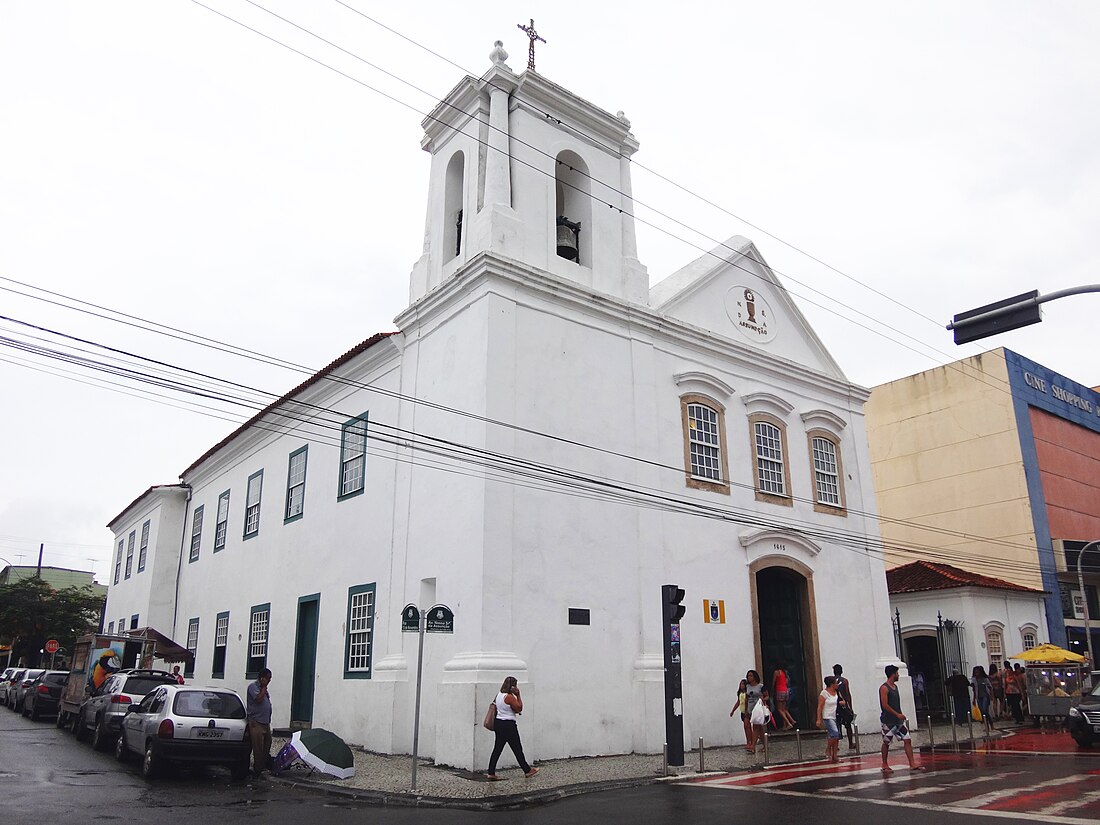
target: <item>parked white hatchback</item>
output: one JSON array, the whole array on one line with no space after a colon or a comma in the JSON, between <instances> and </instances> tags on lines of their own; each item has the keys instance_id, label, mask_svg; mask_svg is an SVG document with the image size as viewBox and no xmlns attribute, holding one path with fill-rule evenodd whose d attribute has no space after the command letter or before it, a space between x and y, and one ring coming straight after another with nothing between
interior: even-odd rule
<instances>
[{"instance_id":1,"label":"parked white hatchback","mask_svg":"<svg viewBox=\"0 0 1100 825\"><path fill-rule=\"evenodd\" d=\"M161 685L145 696L140 703L130 706L124 718L115 750L116 758L121 762L127 761L132 753L142 756L141 772L144 777L153 778L170 764L223 765L229 768L234 778L244 778L248 773L251 748L246 733L244 704L236 692L228 688Z\"/></svg>"}]
</instances>

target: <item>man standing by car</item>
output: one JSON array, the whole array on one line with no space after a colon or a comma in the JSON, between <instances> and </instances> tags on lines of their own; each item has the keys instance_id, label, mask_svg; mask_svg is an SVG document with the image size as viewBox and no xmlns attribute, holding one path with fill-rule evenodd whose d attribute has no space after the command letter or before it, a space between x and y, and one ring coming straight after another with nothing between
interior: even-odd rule
<instances>
[{"instance_id":1,"label":"man standing by car","mask_svg":"<svg viewBox=\"0 0 1100 825\"><path fill-rule=\"evenodd\" d=\"M246 707L247 727L253 753L253 776L257 777L268 767L272 738L270 725L271 721L272 707L268 689L272 676L270 669L265 668L259 672L257 680L248 686Z\"/></svg>"}]
</instances>

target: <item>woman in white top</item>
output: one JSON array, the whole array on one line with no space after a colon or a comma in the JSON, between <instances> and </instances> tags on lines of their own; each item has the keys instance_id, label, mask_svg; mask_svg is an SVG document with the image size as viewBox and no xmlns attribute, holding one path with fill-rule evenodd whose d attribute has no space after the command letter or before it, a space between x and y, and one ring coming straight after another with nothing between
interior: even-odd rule
<instances>
[{"instance_id":1,"label":"woman in white top","mask_svg":"<svg viewBox=\"0 0 1100 825\"><path fill-rule=\"evenodd\" d=\"M818 704L816 726L820 728L824 727L826 731L826 743L825 758L830 762L838 762L839 758L838 753L840 734L836 719L837 708L839 699L837 689L837 681L835 676L828 676L824 678L825 689L820 693Z\"/></svg>"},{"instance_id":2,"label":"woman in white top","mask_svg":"<svg viewBox=\"0 0 1100 825\"><path fill-rule=\"evenodd\" d=\"M503 778L496 775L497 760L503 751L505 744L509 745L526 778L532 778L540 769L530 766L525 759L518 730L516 715L522 712L523 706L516 678L510 675L504 681L495 701L496 715L494 725L495 742L487 773L487 779L495 781Z\"/></svg>"}]
</instances>

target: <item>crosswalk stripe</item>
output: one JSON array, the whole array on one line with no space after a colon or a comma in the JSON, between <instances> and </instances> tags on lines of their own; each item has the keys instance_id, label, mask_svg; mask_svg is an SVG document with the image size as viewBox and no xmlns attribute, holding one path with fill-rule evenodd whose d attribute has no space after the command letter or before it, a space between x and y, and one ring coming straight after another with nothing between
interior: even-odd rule
<instances>
[{"instance_id":1,"label":"crosswalk stripe","mask_svg":"<svg viewBox=\"0 0 1100 825\"><path fill-rule=\"evenodd\" d=\"M1013 771L973 777L963 781L929 785L892 794L892 798L900 799L937 792L951 788L963 787L983 782L991 782L1027 773L1023 771ZM937 771L936 778L953 773L970 773L970 769L957 769L948 771Z\"/></svg>"},{"instance_id":2,"label":"crosswalk stripe","mask_svg":"<svg viewBox=\"0 0 1100 825\"><path fill-rule=\"evenodd\" d=\"M1085 774L1076 774L1070 776L1053 779L1031 785L1026 788L1018 787L991 792L951 803L951 807L964 808L984 808L991 804L1014 797L1024 795L1032 795L1044 789L1090 780L1095 781L1095 777Z\"/></svg>"},{"instance_id":3,"label":"crosswalk stripe","mask_svg":"<svg viewBox=\"0 0 1100 825\"><path fill-rule=\"evenodd\" d=\"M1060 815L1069 810L1084 807L1095 802L1100 801L1100 790L1086 792L1076 799L1060 801L1033 812L1040 815L1055 816Z\"/></svg>"}]
</instances>

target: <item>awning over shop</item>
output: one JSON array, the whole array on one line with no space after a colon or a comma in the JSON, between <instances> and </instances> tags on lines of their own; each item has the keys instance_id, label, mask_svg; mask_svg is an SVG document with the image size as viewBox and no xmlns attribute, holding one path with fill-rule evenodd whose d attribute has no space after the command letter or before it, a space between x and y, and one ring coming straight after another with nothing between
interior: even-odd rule
<instances>
[{"instance_id":1,"label":"awning over shop","mask_svg":"<svg viewBox=\"0 0 1100 825\"><path fill-rule=\"evenodd\" d=\"M127 635L131 637L149 639L155 642L154 657L170 663L189 663L192 657L191 652L176 643L152 627L144 627L129 631Z\"/></svg>"}]
</instances>

